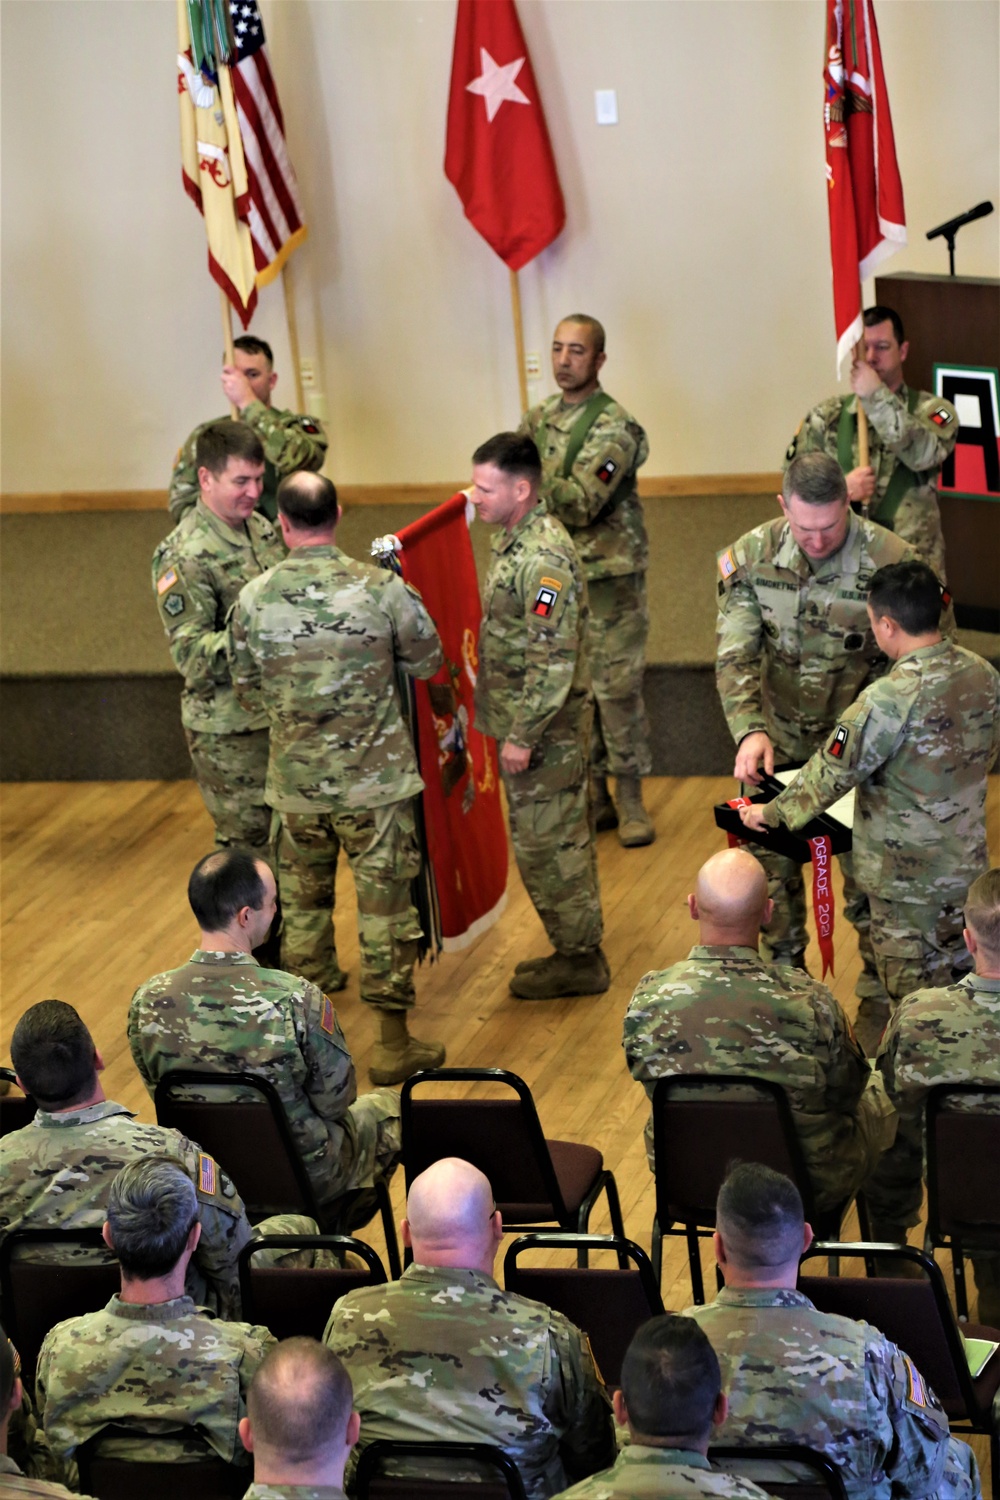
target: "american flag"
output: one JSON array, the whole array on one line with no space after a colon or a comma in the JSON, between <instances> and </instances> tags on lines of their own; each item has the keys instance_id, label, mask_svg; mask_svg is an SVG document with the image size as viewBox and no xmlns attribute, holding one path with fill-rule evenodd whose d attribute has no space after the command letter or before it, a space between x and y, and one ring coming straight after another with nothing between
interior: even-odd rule
<instances>
[{"instance_id":1,"label":"american flag","mask_svg":"<svg viewBox=\"0 0 1000 1500\"><path fill-rule=\"evenodd\" d=\"M307 235L299 189L286 146L283 116L266 49L263 25L256 0L230 0L229 7L236 46L232 69L232 80L249 186L249 209L245 216L250 229L258 286L266 284L276 276L288 257Z\"/></svg>"}]
</instances>

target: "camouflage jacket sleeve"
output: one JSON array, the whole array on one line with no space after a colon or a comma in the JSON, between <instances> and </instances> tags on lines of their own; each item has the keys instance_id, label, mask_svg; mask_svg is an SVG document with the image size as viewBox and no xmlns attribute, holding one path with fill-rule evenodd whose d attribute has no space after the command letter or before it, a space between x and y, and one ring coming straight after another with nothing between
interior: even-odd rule
<instances>
[{"instance_id":1,"label":"camouflage jacket sleeve","mask_svg":"<svg viewBox=\"0 0 1000 1500\"><path fill-rule=\"evenodd\" d=\"M889 1097L897 1112L897 1130L894 1142L881 1158L874 1172L864 1187L872 1212L883 1225L908 1227L918 1222L922 1199L923 1157L923 1122L926 1093L925 1086L904 1088L898 1072L901 1025L905 1023L908 1008L905 1000L894 1012L882 1038L876 1061Z\"/></svg>"},{"instance_id":2,"label":"camouflage jacket sleeve","mask_svg":"<svg viewBox=\"0 0 1000 1500\"><path fill-rule=\"evenodd\" d=\"M179 521L184 513L197 501L200 492L195 459L197 437L201 429L199 425L179 449L174 465L168 489L168 507L175 521Z\"/></svg>"},{"instance_id":3,"label":"camouflage jacket sleeve","mask_svg":"<svg viewBox=\"0 0 1000 1500\"><path fill-rule=\"evenodd\" d=\"M248 606L244 597L245 589L231 608L227 621L226 650L229 669L236 698L245 710L251 713L261 712L264 706L261 690L262 676L261 669L250 648L247 630Z\"/></svg>"},{"instance_id":4,"label":"camouflage jacket sleeve","mask_svg":"<svg viewBox=\"0 0 1000 1500\"><path fill-rule=\"evenodd\" d=\"M791 785L770 803L765 804L764 818L769 827L783 822L793 830L803 826L853 787L865 781L896 752L905 735L909 705L907 699L898 693L890 675L871 684L841 716L825 746L813 755Z\"/></svg>"},{"instance_id":5,"label":"camouflage jacket sleeve","mask_svg":"<svg viewBox=\"0 0 1000 1500\"><path fill-rule=\"evenodd\" d=\"M948 1420L937 1398L907 1355L872 1328L865 1349L865 1369L868 1403L872 1432L881 1436L887 1418L891 1431L891 1441L886 1444L881 1466L890 1483L893 1497L923 1497L940 1494L939 1482L948 1456L949 1438Z\"/></svg>"},{"instance_id":6,"label":"camouflage jacket sleeve","mask_svg":"<svg viewBox=\"0 0 1000 1500\"><path fill-rule=\"evenodd\" d=\"M184 1163L195 1186L198 1198L202 1235L189 1268L189 1282L194 1277L199 1294L194 1298L226 1320L239 1319L241 1309L237 1262L240 1251L250 1239L252 1233L242 1200L231 1180L214 1159L185 1137L178 1135L176 1154Z\"/></svg>"},{"instance_id":7,"label":"camouflage jacket sleeve","mask_svg":"<svg viewBox=\"0 0 1000 1500\"><path fill-rule=\"evenodd\" d=\"M730 730L737 745L749 734L766 730L766 720L763 712L761 686L761 670L763 646L763 623L758 597L741 554L734 548L720 557L720 573L730 553L737 565L736 570L719 578L718 591L716 682L723 710Z\"/></svg>"},{"instance_id":8,"label":"camouflage jacket sleeve","mask_svg":"<svg viewBox=\"0 0 1000 1500\"><path fill-rule=\"evenodd\" d=\"M393 575L388 575L384 602L392 623L395 659L410 676L422 679L431 677L443 665L444 655L436 627L417 590Z\"/></svg>"},{"instance_id":9,"label":"camouflage jacket sleeve","mask_svg":"<svg viewBox=\"0 0 1000 1500\"><path fill-rule=\"evenodd\" d=\"M251 401L239 414L239 419L249 425L261 440L266 458L281 477L298 470L319 470L324 462L329 441L316 417L267 406L259 401Z\"/></svg>"},{"instance_id":10,"label":"camouflage jacket sleeve","mask_svg":"<svg viewBox=\"0 0 1000 1500\"><path fill-rule=\"evenodd\" d=\"M571 529L588 526L612 503L621 487L634 488L634 474L648 456L648 444L644 430L617 407L598 415L586 436L568 477L562 477L564 443L552 459L546 456L547 444L531 426L529 413L522 419L521 430L529 433L539 447L543 460L541 492L548 510Z\"/></svg>"},{"instance_id":11,"label":"camouflage jacket sleeve","mask_svg":"<svg viewBox=\"0 0 1000 1500\"><path fill-rule=\"evenodd\" d=\"M573 684L579 650L580 584L569 571L553 563L550 557L540 558L536 556L526 558L519 571L517 594L524 611L526 634L523 680L507 739L521 748L534 748L548 725L566 702ZM536 612L537 599L543 587L543 578L559 587L548 617Z\"/></svg>"},{"instance_id":12,"label":"camouflage jacket sleeve","mask_svg":"<svg viewBox=\"0 0 1000 1500\"><path fill-rule=\"evenodd\" d=\"M571 1481L589 1476L612 1462L615 1454L614 1430L609 1397L597 1370L588 1339L563 1315L553 1311L550 1332L553 1364L552 1379L546 1404L546 1414L560 1433L560 1452L566 1472Z\"/></svg>"},{"instance_id":13,"label":"camouflage jacket sleeve","mask_svg":"<svg viewBox=\"0 0 1000 1500\"><path fill-rule=\"evenodd\" d=\"M295 1028L300 1050L309 1070L303 1087L314 1112L329 1125L341 1122L358 1096L355 1068L332 1001L314 984L309 983L304 986L303 1005L296 1011Z\"/></svg>"},{"instance_id":14,"label":"camouflage jacket sleeve","mask_svg":"<svg viewBox=\"0 0 1000 1500\"><path fill-rule=\"evenodd\" d=\"M911 413L904 397L894 393L883 384L869 397L864 398L862 404L870 422L877 432L885 448L889 449L905 467L915 472L938 471L955 448L959 427L957 413L954 407L942 398L932 395L919 403L915 412Z\"/></svg>"},{"instance_id":15,"label":"camouflage jacket sleeve","mask_svg":"<svg viewBox=\"0 0 1000 1500\"><path fill-rule=\"evenodd\" d=\"M180 556L169 544L159 547L154 555L152 584L172 660L184 678L186 687L196 692L200 688L229 683L229 669L226 646L226 633L219 618L219 602L210 578L196 561ZM166 606L180 598L183 607L175 614ZM170 573L176 573L176 582L169 583Z\"/></svg>"}]
</instances>

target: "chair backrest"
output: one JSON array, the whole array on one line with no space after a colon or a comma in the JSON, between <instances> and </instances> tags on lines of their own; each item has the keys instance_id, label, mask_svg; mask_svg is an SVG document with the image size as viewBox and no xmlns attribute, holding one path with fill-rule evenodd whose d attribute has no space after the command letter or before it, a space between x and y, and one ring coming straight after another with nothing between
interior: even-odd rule
<instances>
[{"instance_id":1,"label":"chair backrest","mask_svg":"<svg viewBox=\"0 0 1000 1500\"><path fill-rule=\"evenodd\" d=\"M381 1260L371 1247L352 1236L322 1235L318 1236L265 1236L249 1242L239 1254L239 1268L242 1314L245 1321L264 1325L280 1340L295 1336L309 1336L321 1341L332 1306L348 1292L360 1286L385 1283L387 1279ZM325 1249L341 1255L351 1252L363 1260L366 1267L307 1268L253 1265L254 1254L271 1249Z\"/></svg>"},{"instance_id":2,"label":"chair backrest","mask_svg":"<svg viewBox=\"0 0 1000 1500\"><path fill-rule=\"evenodd\" d=\"M558 1235L538 1233L521 1236L514 1240L505 1254L503 1271L505 1288L536 1300L564 1314L588 1336L603 1382L609 1387L618 1387L623 1357L637 1329L651 1317L664 1313L663 1305L651 1263L645 1252L630 1240L611 1235ZM534 1251L552 1249L615 1252L619 1260L632 1263L602 1269L591 1266L542 1267L525 1265L523 1257Z\"/></svg>"},{"instance_id":3,"label":"chair backrest","mask_svg":"<svg viewBox=\"0 0 1000 1500\"><path fill-rule=\"evenodd\" d=\"M755 1444L710 1446L708 1456L713 1465L727 1473L748 1479L777 1500L848 1500L843 1479L837 1465L824 1453L799 1445ZM812 1471L812 1477L799 1479L774 1478L771 1466L792 1464Z\"/></svg>"},{"instance_id":4,"label":"chair backrest","mask_svg":"<svg viewBox=\"0 0 1000 1500\"><path fill-rule=\"evenodd\" d=\"M16 1084L13 1068L0 1067L0 1079L11 1084L11 1091L0 1095L0 1137L19 1129L31 1122L37 1110L35 1100L29 1095L24 1094Z\"/></svg>"},{"instance_id":5,"label":"chair backrest","mask_svg":"<svg viewBox=\"0 0 1000 1500\"><path fill-rule=\"evenodd\" d=\"M907 1354L938 1397L950 1419L979 1416L978 1403L964 1353L961 1334L949 1301L943 1275L932 1257L911 1246L816 1241L800 1262L799 1289L822 1311L869 1322ZM801 1267L811 1258L835 1256L867 1262L877 1253L881 1271L892 1261L919 1265L924 1277L803 1276Z\"/></svg>"},{"instance_id":6,"label":"chair backrest","mask_svg":"<svg viewBox=\"0 0 1000 1500\"><path fill-rule=\"evenodd\" d=\"M503 1450L490 1444L441 1442L393 1441L380 1439L369 1444L360 1454L354 1480L354 1493L358 1500L439 1500L444 1491L451 1500L525 1500L525 1491L516 1465ZM383 1463L407 1459L433 1460L435 1477L427 1479L395 1477L379 1473ZM460 1473L471 1464L496 1469L498 1476L496 1480L448 1479L442 1461L457 1468Z\"/></svg>"},{"instance_id":7,"label":"chair backrest","mask_svg":"<svg viewBox=\"0 0 1000 1500\"><path fill-rule=\"evenodd\" d=\"M251 1223L280 1212L302 1213L317 1218L319 1210L312 1187L297 1150L279 1095L269 1081L255 1075L178 1069L165 1073L155 1087L154 1104L159 1125L175 1128L213 1155L232 1180L241 1195ZM233 1090L235 1086L259 1096L254 1103L230 1100L205 1102L185 1096L185 1090L201 1095Z\"/></svg>"},{"instance_id":8,"label":"chair backrest","mask_svg":"<svg viewBox=\"0 0 1000 1500\"><path fill-rule=\"evenodd\" d=\"M498 1208L509 1225L555 1220L569 1226L569 1218L530 1090L519 1076L506 1070L487 1068L443 1068L419 1072L405 1081L401 1091L402 1156L407 1190L415 1177L440 1158L456 1155L456 1150L489 1178ZM515 1097L462 1099L421 1097L436 1088L462 1082L497 1084L506 1087Z\"/></svg>"},{"instance_id":9,"label":"chair backrest","mask_svg":"<svg viewBox=\"0 0 1000 1500\"><path fill-rule=\"evenodd\" d=\"M983 1163L1000 1161L1000 1082L992 1085L966 1084L938 1084L928 1092L926 1112L927 1143L928 1228L933 1244L952 1237L966 1247L1000 1250L1000 1170L983 1171ZM970 1099L975 1102L982 1100L985 1107L976 1110L954 1107L958 1102Z\"/></svg>"},{"instance_id":10,"label":"chair backrest","mask_svg":"<svg viewBox=\"0 0 1000 1500\"><path fill-rule=\"evenodd\" d=\"M104 1435L100 1433L77 1449L75 1457L79 1468L81 1490L99 1500L134 1500L141 1495L143 1500L175 1500L181 1495L187 1500L239 1500L251 1483L251 1467L237 1467L214 1457L192 1462L167 1461L139 1462L116 1458L102 1458L96 1453Z\"/></svg>"},{"instance_id":11,"label":"chair backrest","mask_svg":"<svg viewBox=\"0 0 1000 1500\"><path fill-rule=\"evenodd\" d=\"M97 1261L97 1253L109 1255L99 1230L57 1231L58 1230L15 1230L7 1234L0 1245L0 1302L5 1330L21 1356L23 1381L33 1393L38 1354L46 1334L58 1322L103 1308L121 1286L119 1263L113 1258ZM31 1260L32 1246L37 1250L45 1245L47 1254L66 1255L65 1261ZM73 1251L84 1249L92 1263L71 1259Z\"/></svg>"},{"instance_id":12,"label":"chair backrest","mask_svg":"<svg viewBox=\"0 0 1000 1500\"><path fill-rule=\"evenodd\" d=\"M662 1229L674 1222L714 1225L716 1197L733 1157L762 1163L792 1178L800 1189L808 1219L813 1218L813 1196L809 1176L784 1090L777 1084L754 1076L720 1075L675 1075L658 1080L652 1100L657 1218ZM702 1097L724 1088L731 1092L734 1084L751 1085L760 1097L750 1100Z\"/></svg>"}]
</instances>

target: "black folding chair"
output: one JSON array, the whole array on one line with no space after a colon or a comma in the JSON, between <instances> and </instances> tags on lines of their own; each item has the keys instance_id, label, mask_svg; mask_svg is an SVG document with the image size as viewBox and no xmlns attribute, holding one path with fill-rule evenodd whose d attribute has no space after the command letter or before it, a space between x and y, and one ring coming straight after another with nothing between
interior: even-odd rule
<instances>
[{"instance_id":1,"label":"black folding chair","mask_svg":"<svg viewBox=\"0 0 1000 1500\"><path fill-rule=\"evenodd\" d=\"M652 1266L644 1251L632 1241L614 1236L531 1233L515 1239L506 1252L503 1266L504 1288L536 1300L560 1312L587 1334L603 1381L610 1389L620 1385L621 1365L630 1342L641 1324L665 1311ZM618 1265L602 1269L592 1266L543 1267L526 1265L524 1258L535 1251L552 1249L581 1250L588 1252L613 1251Z\"/></svg>"},{"instance_id":2,"label":"black folding chair","mask_svg":"<svg viewBox=\"0 0 1000 1500\"><path fill-rule=\"evenodd\" d=\"M143 1500L176 1500L180 1494L187 1500L240 1500L252 1480L252 1471L249 1465L238 1467L213 1456L200 1460L182 1462L178 1460L144 1462L100 1456L99 1449L108 1432L103 1431L77 1448L75 1458L79 1469L81 1489L98 1500L135 1500L141 1495ZM121 1426L114 1431L134 1437L137 1433Z\"/></svg>"},{"instance_id":3,"label":"black folding chair","mask_svg":"<svg viewBox=\"0 0 1000 1500\"><path fill-rule=\"evenodd\" d=\"M443 1068L419 1072L405 1081L401 1090L402 1156L407 1188L422 1171L439 1159L459 1154L487 1175L506 1228L514 1231L554 1224L563 1233L586 1234L593 1205L602 1192L606 1194L613 1233L624 1240L625 1236L615 1176L604 1168L601 1151L588 1145L545 1139L529 1086L515 1073L495 1068ZM467 1082L503 1086L513 1098L457 1098L425 1097L436 1088Z\"/></svg>"},{"instance_id":4,"label":"black folding chair","mask_svg":"<svg viewBox=\"0 0 1000 1500\"><path fill-rule=\"evenodd\" d=\"M215 1157L234 1182L242 1197L251 1223L278 1213L297 1213L312 1216L326 1233L340 1234L367 1222L377 1211L381 1216L391 1273L396 1278L401 1271L389 1190L384 1180L373 1188L350 1191L329 1208L321 1208L298 1152L279 1094L270 1081L253 1074L208 1072L180 1069L167 1072L156 1085L154 1102L158 1124L177 1129ZM257 1096L251 1100L202 1101L188 1096L194 1088L199 1094L227 1091L237 1088Z\"/></svg>"},{"instance_id":5,"label":"black folding chair","mask_svg":"<svg viewBox=\"0 0 1000 1500\"><path fill-rule=\"evenodd\" d=\"M824 1453L804 1446L754 1443L745 1445L729 1445L709 1446L708 1457L713 1466L725 1472L751 1481L777 1500L847 1500L846 1488L838 1466ZM809 1478L782 1477L782 1467L775 1472L774 1465L790 1465L812 1471Z\"/></svg>"},{"instance_id":6,"label":"black folding chair","mask_svg":"<svg viewBox=\"0 0 1000 1500\"><path fill-rule=\"evenodd\" d=\"M524 1487L516 1465L502 1449L489 1444L380 1440L367 1445L360 1454L354 1480L355 1500L439 1500L444 1492L450 1500L526 1500ZM408 1458L432 1462L436 1477L425 1479L396 1476L381 1473L383 1465ZM497 1479L448 1478L445 1465L453 1465L460 1474L471 1465L494 1469Z\"/></svg>"},{"instance_id":7,"label":"black folding chair","mask_svg":"<svg viewBox=\"0 0 1000 1500\"><path fill-rule=\"evenodd\" d=\"M991 1084L940 1084L929 1090L926 1106L926 1138L928 1207L926 1244L948 1248L952 1259L958 1318L968 1319L968 1301L964 1262L967 1255L984 1252L1000 1256L1000 1166L1000 1083ZM984 1104L979 1111L954 1107L962 1099ZM994 1170L983 1171L983 1163L994 1163Z\"/></svg>"},{"instance_id":8,"label":"black folding chair","mask_svg":"<svg viewBox=\"0 0 1000 1500\"><path fill-rule=\"evenodd\" d=\"M99 1230L63 1231L42 1229L10 1231L0 1244L0 1302L4 1328L21 1355L23 1383L33 1394L38 1356L45 1336L53 1326L66 1319L102 1309L121 1288L119 1262L111 1257ZM31 1248L44 1245L67 1257L61 1262L30 1260ZM91 1264L71 1259L71 1253L82 1248L92 1257ZM98 1260L98 1252L109 1258Z\"/></svg>"},{"instance_id":9,"label":"black folding chair","mask_svg":"<svg viewBox=\"0 0 1000 1500\"><path fill-rule=\"evenodd\" d=\"M307 1336L321 1341L331 1309L342 1296L360 1286L385 1283L387 1279L381 1260L371 1247L353 1236L266 1236L250 1241L239 1254L239 1272L242 1312L245 1321L264 1325L280 1340L295 1336ZM365 1269L347 1265L335 1268L302 1268L286 1266L253 1266L254 1256L268 1249L326 1249L341 1255L351 1252L365 1261Z\"/></svg>"},{"instance_id":10,"label":"black folding chair","mask_svg":"<svg viewBox=\"0 0 1000 1500\"><path fill-rule=\"evenodd\" d=\"M32 1096L24 1094L16 1083L16 1077L13 1068L0 1067L0 1080L11 1084L11 1091L0 1094L0 1137L19 1129L30 1123L38 1109Z\"/></svg>"},{"instance_id":11,"label":"black folding chair","mask_svg":"<svg viewBox=\"0 0 1000 1500\"><path fill-rule=\"evenodd\" d=\"M824 1235L836 1235L849 1202L821 1215L815 1209L813 1189L785 1092L777 1083L750 1075L675 1075L661 1078L655 1086L652 1105L653 1117L656 1209L652 1235L652 1262L658 1285L661 1280L663 1235L686 1237L693 1301L702 1305L705 1299L699 1242L714 1232L716 1197L733 1159L760 1162L792 1178L801 1192L807 1220ZM732 1098L733 1084L750 1085L759 1097L743 1100ZM863 1233L867 1233L867 1218L861 1198L857 1198Z\"/></svg>"}]
</instances>

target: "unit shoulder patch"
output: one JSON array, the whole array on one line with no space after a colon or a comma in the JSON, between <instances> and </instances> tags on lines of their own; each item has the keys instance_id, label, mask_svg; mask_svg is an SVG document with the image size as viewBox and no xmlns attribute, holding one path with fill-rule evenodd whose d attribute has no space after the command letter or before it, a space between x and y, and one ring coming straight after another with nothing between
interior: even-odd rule
<instances>
[{"instance_id":1,"label":"unit shoulder patch","mask_svg":"<svg viewBox=\"0 0 1000 1500\"><path fill-rule=\"evenodd\" d=\"M940 427L948 426L953 422L953 414L945 406L939 406L929 413L930 420Z\"/></svg>"},{"instance_id":2,"label":"unit shoulder patch","mask_svg":"<svg viewBox=\"0 0 1000 1500\"><path fill-rule=\"evenodd\" d=\"M561 581L550 576L544 575L540 578L531 613L546 619L552 615L563 587Z\"/></svg>"},{"instance_id":3,"label":"unit shoulder patch","mask_svg":"<svg viewBox=\"0 0 1000 1500\"><path fill-rule=\"evenodd\" d=\"M183 595L175 593L171 593L163 601L162 607L165 612L173 617L179 616L185 610L185 601Z\"/></svg>"}]
</instances>

